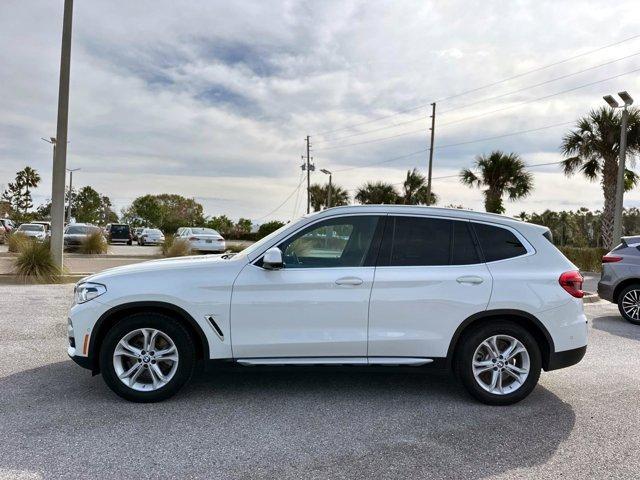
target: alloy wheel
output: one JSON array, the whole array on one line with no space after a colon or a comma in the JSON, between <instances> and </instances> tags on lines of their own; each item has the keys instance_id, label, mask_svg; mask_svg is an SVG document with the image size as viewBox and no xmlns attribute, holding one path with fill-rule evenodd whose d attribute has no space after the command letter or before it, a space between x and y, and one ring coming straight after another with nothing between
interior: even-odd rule
<instances>
[{"instance_id":1,"label":"alloy wheel","mask_svg":"<svg viewBox=\"0 0 640 480\"><path fill-rule=\"evenodd\" d=\"M625 314L632 319L636 321L640 321L640 290L629 290L622 299L622 308Z\"/></svg>"},{"instance_id":2,"label":"alloy wheel","mask_svg":"<svg viewBox=\"0 0 640 480\"><path fill-rule=\"evenodd\" d=\"M126 334L117 344L113 354L113 364L115 372L120 381L131 389L139 391L154 391L160 389L171 381L177 370L179 359L179 354L174 342L168 335L161 331L153 328L139 328Z\"/></svg>"},{"instance_id":3,"label":"alloy wheel","mask_svg":"<svg viewBox=\"0 0 640 480\"><path fill-rule=\"evenodd\" d=\"M524 384L530 372L531 362L529 354L522 342L510 335L495 335L485 339L476 349L472 361L473 374L478 385L486 391L496 395L505 395L515 392Z\"/></svg>"}]
</instances>

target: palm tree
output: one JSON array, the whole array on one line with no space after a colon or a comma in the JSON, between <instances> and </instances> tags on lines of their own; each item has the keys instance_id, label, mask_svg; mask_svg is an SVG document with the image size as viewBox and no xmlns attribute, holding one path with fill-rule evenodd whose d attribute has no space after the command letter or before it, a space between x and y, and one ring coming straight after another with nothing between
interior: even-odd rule
<instances>
[{"instance_id":1,"label":"palm tree","mask_svg":"<svg viewBox=\"0 0 640 480\"><path fill-rule=\"evenodd\" d=\"M429 201L427 198L427 178L419 172L415 167L413 170L408 170L405 180L402 187L402 193L398 203L409 205L432 205L437 203L437 197L432 190Z\"/></svg>"},{"instance_id":2,"label":"palm tree","mask_svg":"<svg viewBox=\"0 0 640 480\"><path fill-rule=\"evenodd\" d=\"M16 180L18 184L25 188L25 193L23 199L23 205L24 213L26 213L29 208L32 208L32 201L30 191L31 188L36 188L40 182L41 178L37 171L32 168L28 166L16 173Z\"/></svg>"},{"instance_id":3,"label":"palm tree","mask_svg":"<svg viewBox=\"0 0 640 480\"><path fill-rule=\"evenodd\" d=\"M476 173L470 169L463 169L460 173L460 181L466 185L479 188L486 187L483 193L485 197L485 211L495 213L505 213L502 198L506 193L511 201L527 196L533 190L533 176L525 170L525 164L518 154L514 153L507 154L501 151L494 151L487 155L480 155L476 157L475 164Z\"/></svg>"},{"instance_id":4,"label":"palm tree","mask_svg":"<svg viewBox=\"0 0 640 480\"><path fill-rule=\"evenodd\" d=\"M314 184L310 186L309 192L311 205L314 211L318 211L328 207L328 184L322 185L318 184ZM331 207L340 206L349 204L350 197L347 191L338 185L332 184L331 189Z\"/></svg>"},{"instance_id":5,"label":"palm tree","mask_svg":"<svg viewBox=\"0 0 640 480\"><path fill-rule=\"evenodd\" d=\"M375 182L368 182L364 185L358 188L354 199L361 204L394 204L398 203L399 195L394 186L389 183L379 181Z\"/></svg>"},{"instance_id":6,"label":"palm tree","mask_svg":"<svg viewBox=\"0 0 640 480\"><path fill-rule=\"evenodd\" d=\"M617 177L621 123L621 113L611 108L604 107L592 111L586 116L578 119L575 129L564 135L560 149L566 158L562 164L565 175L572 175L579 171L590 181L595 181L600 178L604 199L604 206L602 214L601 234L603 246L611 248L613 229L613 223ZM629 110L629 115L627 137L627 151L632 157L640 153L640 111L634 108ZM638 181L638 177L630 170L625 170L625 190L631 189Z\"/></svg>"}]
</instances>

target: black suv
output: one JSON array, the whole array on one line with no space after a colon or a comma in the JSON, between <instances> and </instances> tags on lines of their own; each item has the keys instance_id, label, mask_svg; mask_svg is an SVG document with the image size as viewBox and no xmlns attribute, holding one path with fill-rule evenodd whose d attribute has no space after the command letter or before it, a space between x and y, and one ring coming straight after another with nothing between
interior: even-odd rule
<instances>
[{"instance_id":1,"label":"black suv","mask_svg":"<svg viewBox=\"0 0 640 480\"><path fill-rule=\"evenodd\" d=\"M109 243L125 243L128 245L132 245L132 232L130 226L127 224L108 224L105 229L107 239Z\"/></svg>"}]
</instances>

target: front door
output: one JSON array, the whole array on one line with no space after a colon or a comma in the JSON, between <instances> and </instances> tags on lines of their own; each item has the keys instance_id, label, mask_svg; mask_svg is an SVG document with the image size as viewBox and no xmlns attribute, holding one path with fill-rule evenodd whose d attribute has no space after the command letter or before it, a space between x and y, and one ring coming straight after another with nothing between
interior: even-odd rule
<instances>
[{"instance_id":1,"label":"front door","mask_svg":"<svg viewBox=\"0 0 640 480\"><path fill-rule=\"evenodd\" d=\"M389 216L379 257L371 298L370 311L368 356L373 357L445 357L453 334L460 324L471 315L486 309L491 295L492 279L487 267L481 260L468 221L439 218L402 216Z\"/></svg>"},{"instance_id":2,"label":"front door","mask_svg":"<svg viewBox=\"0 0 640 480\"><path fill-rule=\"evenodd\" d=\"M298 231L278 245L283 253L284 269L270 270L262 268L260 259L244 268L234 282L231 309L231 335L234 358L313 357L365 357L367 349L367 328L369 299L375 271L375 260L382 232L381 217L376 215L350 215L321 220Z\"/></svg>"}]
</instances>

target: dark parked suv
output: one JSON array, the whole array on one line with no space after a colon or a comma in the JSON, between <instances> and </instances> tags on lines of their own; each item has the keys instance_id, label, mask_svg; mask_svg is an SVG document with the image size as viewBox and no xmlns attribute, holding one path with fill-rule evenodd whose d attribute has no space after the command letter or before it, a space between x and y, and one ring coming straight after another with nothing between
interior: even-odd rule
<instances>
[{"instance_id":1,"label":"dark parked suv","mask_svg":"<svg viewBox=\"0 0 640 480\"><path fill-rule=\"evenodd\" d=\"M132 245L132 232L130 226L127 224L108 224L105 229L108 242L111 243L125 243L128 245Z\"/></svg>"},{"instance_id":2,"label":"dark parked suv","mask_svg":"<svg viewBox=\"0 0 640 480\"><path fill-rule=\"evenodd\" d=\"M601 298L617 304L621 315L629 322L640 325L640 236L621 237L623 242L602 258L602 271L601 278L598 284L598 293Z\"/></svg>"}]
</instances>

